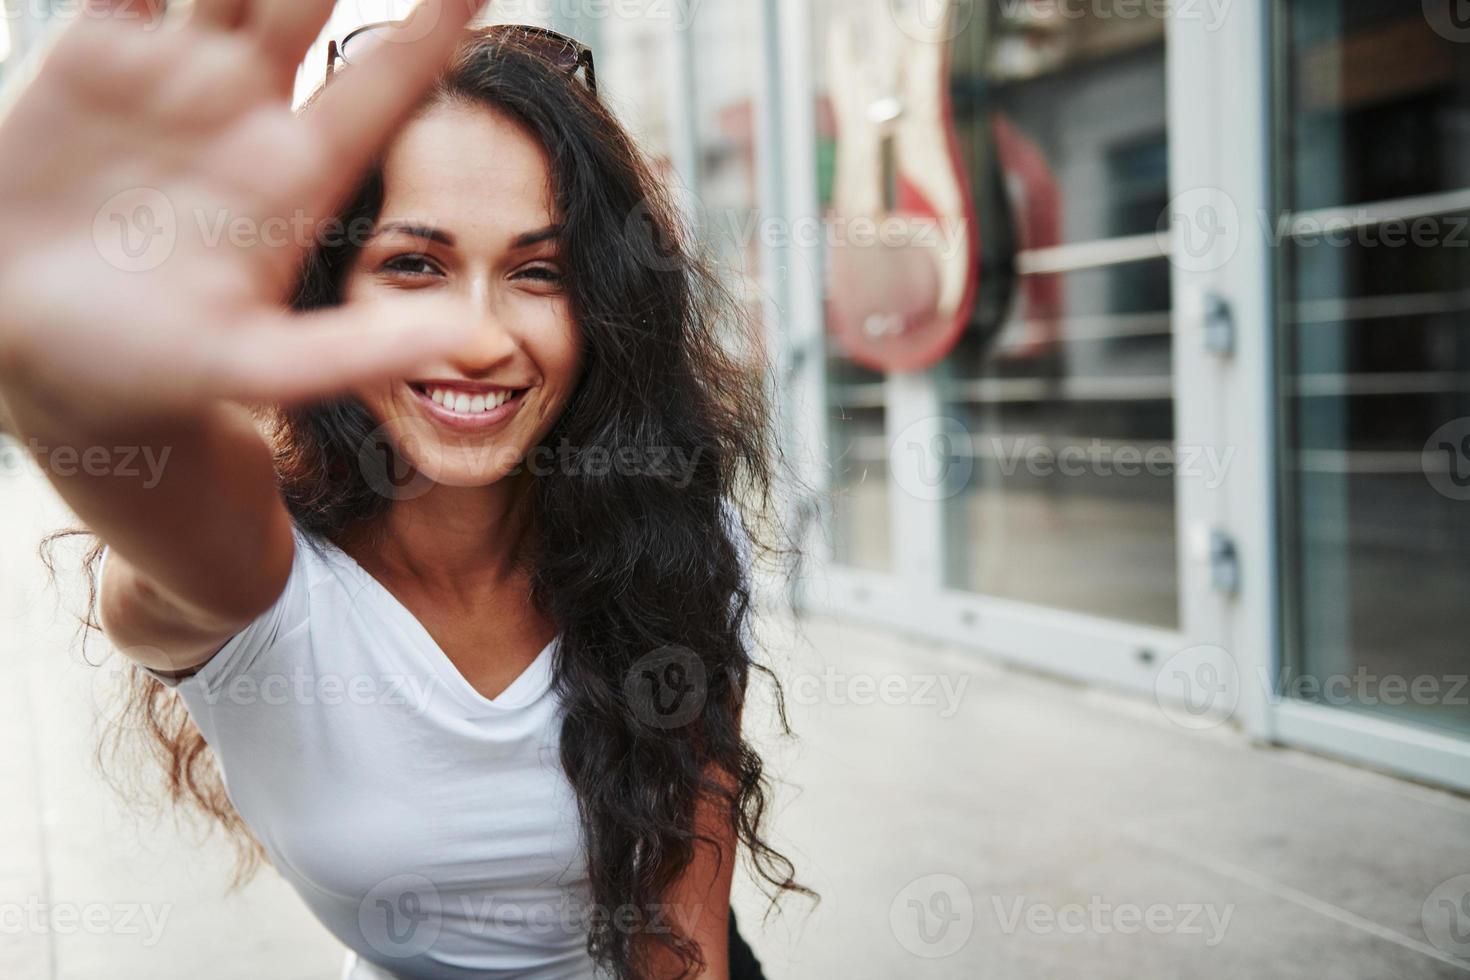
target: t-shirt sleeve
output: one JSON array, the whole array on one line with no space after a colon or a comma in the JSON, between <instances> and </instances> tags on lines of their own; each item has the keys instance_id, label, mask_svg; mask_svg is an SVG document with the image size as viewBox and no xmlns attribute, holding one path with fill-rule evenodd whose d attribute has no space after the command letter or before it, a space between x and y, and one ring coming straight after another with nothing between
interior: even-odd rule
<instances>
[{"instance_id":1,"label":"t-shirt sleeve","mask_svg":"<svg viewBox=\"0 0 1470 980\"><path fill-rule=\"evenodd\" d=\"M270 650L280 638L305 622L307 614L308 580L308 559L312 546L308 538L298 529L293 528L294 556L288 579L279 597L253 621L227 641L205 664L192 674L179 676L144 667L139 668L168 687L186 691L193 689L214 692L232 679L245 673L257 659ZM99 586L105 575L109 549L104 547L99 570Z\"/></svg>"}]
</instances>

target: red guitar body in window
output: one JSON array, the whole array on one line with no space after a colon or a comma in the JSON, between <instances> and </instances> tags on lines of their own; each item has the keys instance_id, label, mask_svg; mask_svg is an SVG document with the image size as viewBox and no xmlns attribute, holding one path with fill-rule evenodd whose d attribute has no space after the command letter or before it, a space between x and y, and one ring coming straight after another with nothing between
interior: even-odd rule
<instances>
[{"instance_id":1,"label":"red guitar body in window","mask_svg":"<svg viewBox=\"0 0 1470 980\"><path fill-rule=\"evenodd\" d=\"M837 136L829 272L828 323L841 346L854 362L884 372L921 371L942 359L965 331L973 313L980 272L978 227L964 165L953 128L949 94L950 46L956 0L924 0L917 2L848 0L834 7L828 59L829 88Z\"/></svg>"}]
</instances>

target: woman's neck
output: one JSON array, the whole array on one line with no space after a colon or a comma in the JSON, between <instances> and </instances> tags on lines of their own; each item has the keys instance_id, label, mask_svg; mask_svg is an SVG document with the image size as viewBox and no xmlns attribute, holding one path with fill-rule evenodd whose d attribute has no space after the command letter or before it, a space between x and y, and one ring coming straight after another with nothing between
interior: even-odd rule
<instances>
[{"instance_id":1,"label":"woman's neck","mask_svg":"<svg viewBox=\"0 0 1470 980\"><path fill-rule=\"evenodd\" d=\"M409 580L428 588L462 591L505 582L524 573L525 548L530 539L530 481L522 474L506 477L489 486L468 488L437 485L421 496L395 502L374 528L344 534L343 546L361 560L365 555L377 569L398 580Z\"/></svg>"}]
</instances>

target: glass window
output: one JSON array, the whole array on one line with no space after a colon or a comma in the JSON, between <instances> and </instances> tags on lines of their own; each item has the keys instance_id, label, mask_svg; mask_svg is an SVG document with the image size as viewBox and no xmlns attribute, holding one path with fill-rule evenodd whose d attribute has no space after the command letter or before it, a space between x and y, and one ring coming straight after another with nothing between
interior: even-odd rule
<instances>
[{"instance_id":1,"label":"glass window","mask_svg":"<svg viewBox=\"0 0 1470 980\"><path fill-rule=\"evenodd\" d=\"M693 22L693 76L698 148L697 173L698 194L707 217L710 239L719 259L732 274L749 279L758 277L761 239L753 222L757 218L756 135L756 105L763 66L759 11L756 3L706 5Z\"/></svg>"},{"instance_id":2,"label":"glass window","mask_svg":"<svg viewBox=\"0 0 1470 980\"><path fill-rule=\"evenodd\" d=\"M1466 315L1470 262L1470 60L1450 21L1437 25L1424 7L1383 0L1297 0L1279 4L1277 158L1282 238L1278 261L1282 508L1287 666L1279 685L1287 695L1345 708L1388 714L1463 733L1470 732L1470 702L1462 682L1470 666L1459 612L1470 577L1470 349Z\"/></svg>"},{"instance_id":3,"label":"glass window","mask_svg":"<svg viewBox=\"0 0 1470 980\"><path fill-rule=\"evenodd\" d=\"M876 570L892 569L885 375L856 362L829 331L825 334L827 454L832 473L830 531L834 559L841 564ZM843 107L850 104L853 87L867 77L875 54L870 46L893 40L897 30L883 3L872 0L814 0L812 18L817 88L817 148L819 201L823 228L819 238L824 267L830 268L833 251L845 248L847 243L835 238L848 220L868 210L845 164L852 131L842 132ZM840 38L857 38L856 45L838 47L834 42ZM835 288L829 277L827 288L829 300Z\"/></svg>"},{"instance_id":4,"label":"glass window","mask_svg":"<svg viewBox=\"0 0 1470 980\"><path fill-rule=\"evenodd\" d=\"M885 570L892 568L889 503L888 441L885 432L885 386L882 376L857 366L841 355L831 354L828 363L828 451L833 477L833 495L829 534L835 562L868 569Z\"/></svg>"},{"instance_id":5,"label":"glass window","mask_svg":"<svg viewBox=\"0 0 1470 980\"><path fill-rule=\"evenodd\" d=\"M756 2L705 5L692 21L692 76L697 152L695 180L698 198L696 219L705 236L703 242L727 286L744 308L738 328L751 332L739 348L753 352L763 349L762 322L761 253L762 247L756 155L756 108L763 66L760 15Z\"/></svg>"},{"instance_id":6,"label":"glass window","mask_svg":"<svg viewBox=\"0 0 1470 980\"><path fill-rule=\"evenodd\" d=\"M815 4L822 49L822 199L828 224L828 420L838 493L835 526L839 559L882 568L889 560L891 493L885 465L895 432L885 410L885 376L912 366L875 357L863 344L869 334L926 343L926 328L939 323L950 330L913 362L921 368L949 348L933 371L939 385L946 442L969 476L941 490L948 539L943 580L950 587L1118 619L1169 626L1178 623L1169 267L1156 234L1168 197L1163 19L1145 8L1128 17L1083 5L828 1ZM857 238L861 216L911 235L897 245L868 246Z\"/></svg>"},{"instance_id":7,"label":"glass window","mask_svg":"<svg viewBox=\"0 0 1470 980\"><path fill-rule=\"evenodd\" d=\"M534 10L558 10L548 25L578 38L593 48L600 99L613 111L664 177L671 172L673 138L669 90L675 32L686 28L673 5L651 4L637 5L609 4L600 0L567 0L560 4L521 4ZM503 5L493 4L491 10L501 10Z\"/></svg>"},{"instance_id":8,"label":"glass window","mask_svg":"<svg viewBox=\"0 0 1470 980\"><path fill-rule=\"evenodd\" d=\"M1067 314L1051 323L1057 333L1039 340L1030 330L1009 328L988 345L969 334L947 362L948 415L965 425L974 457L972 474L964 490L946 500L949 552L947 576L951 585L982 593L1140 623L1169 626L1177 623L1171 361L1169 347L1168 260L1162 257L1149 261L1051 275L1067 304Z\"/></svg>"},{"instance_id":9,"label":"glass window","mask_svg":"<svg viewBox=\"0 0 1470 980\"><path fill-rule=\"evenodd\" d=\"M974 304L963 334L940 368L945 415L963 425L974 458L970 479L945 502L948 550L945 577L951 587L1121 620L1168 627L1178 624L1170 265L1156 233L1168 201L1164 22L1146 5L1130 18L1087 5L989 4L953 40L949 80L957 135L979 236L978 275Z\"/></svg>"}]
</instances>

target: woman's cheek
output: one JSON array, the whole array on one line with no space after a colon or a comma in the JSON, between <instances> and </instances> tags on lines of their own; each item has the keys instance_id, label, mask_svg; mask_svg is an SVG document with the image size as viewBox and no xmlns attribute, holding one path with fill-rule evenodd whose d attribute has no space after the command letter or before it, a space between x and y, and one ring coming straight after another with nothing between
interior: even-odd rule
<instances>
[{"instance_id":1,"label":"woman's cheek","mask_svg":"<svg viewBox=\"0 0 1470 980\"><path fill-rule=\"evenodd\" d=\"M571 316L568 302L564 297L558 304L559 314L555 332L551 335L557 338L556 355L563 387L569 392L574 387L581 370L583 343L582 332Z\"/></svg>"},{"instance_id":2,"label":"woman's cheek","mask_svg":"<svg viewBox=\"0 0 1470 980\"><path fill-rule=\"evenodd\" d=\"M369 279L361 264L360 259L348 273L342 288L342 299L344 303L359 303L368 298L369 288Z\"/></svg>"},{"instance_id":3,"label":"woman's cheek","mask_svg":"<svg viewBox=\"0 0 1470 980\"><path fill-rule=\"evenodd\" d=\"M557 378L554 386L555 394L555 405L551 414L553 419L558 418L567 407L576 388L580 376L581 354L579 346L575 344L567 344L558 354Z\"/></svg>"}]
</instances>

